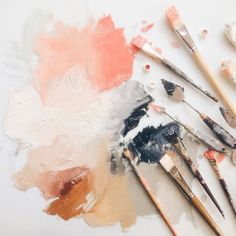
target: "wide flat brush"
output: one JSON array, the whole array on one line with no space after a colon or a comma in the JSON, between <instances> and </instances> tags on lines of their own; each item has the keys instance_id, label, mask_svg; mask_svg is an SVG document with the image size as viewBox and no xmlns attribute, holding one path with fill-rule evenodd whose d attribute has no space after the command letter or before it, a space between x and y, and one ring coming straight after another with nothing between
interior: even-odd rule
<instances>
[{"instance_id":1,"label":"wide flat brush","mask_svg":"<svg viewBox=\"0 0 236 236\"><path fill-rule=\"evenodd\" d=\"M195 195L187 184L179 171L170 158L166 153L160 160L159 162L164 169L173 180L178 187L179 187L186 196L189 202L191 202L193 205L206 221L210 226L212 228L216 235L221 236L223 236L223 234L208 212L207 211L202 203L196 195Z\"/></svg>"},{"instance_id":2,"label":"wide flat brush","mask_svg":"<svg viewBox=\"0 0 236 236\"><path fill-rule=\"evenodd\" d=\"M194 82L188 75L171 62L165 58L150 45L146 39L139 35L138 36L133 38L132 43L139 49L144 52L144 53L163 65L172 72L176 74L177 75L196 89L202 93L207 96L214 101L217 102L218 100L215 96L211 95L208 91L204 90L203 88L196 84Z\"/></svg>"},{"instance_id":3,"label":"wide flat brush","mask_svg":"<svg viewBox=\"0 0 236 236\"><path fill-rule=\"evenodd\" d=\"M230 205L236 217L236 206L231 195L229 191L228 184L227 186L226 182L221 173L215 157L214 156L215 151L209 151L204 153L205 157L206 156L210 163L218 179L223 190Z\"/></svg>"},{"instance_id":4,"label":"wide flat brush","mask_svg":"<svg viewBox=\"0 0 236 236\"><path fill-rule=\"evenodd\" d=\"M126 148L123 152L124 157L126 157L129 161L132 168L138 178L138 179L148 195L152 202L155 206L158 211L166 224L170 230L173 236L177 236L177 234L174 228L173 227L165 214L162 209L159 202L157 201L156 197L152 192L151 188L146 180L142 175L137 165L135 164L133 154L130 150Z\"/></svg>"},{"instance_id":5,"label":"wide flat brush","mask_svg":"<svg viewBox=\"0 0 236 236\"><path fill-rule=\"evenodd\" d=\"M236 116L236 109L235 105L223 90L222 88L207 65L203 59L203 58L193 41L186 26L183 23L181 19L179 14L174 6L173 6L166 10L166 17L170 25L174 30L180 38L181 40L189 50L193 59L198 66L201 71L212 87L220 98L220 99L223 103L230 111L235 118Z\"/></svg>"}]
</instances>

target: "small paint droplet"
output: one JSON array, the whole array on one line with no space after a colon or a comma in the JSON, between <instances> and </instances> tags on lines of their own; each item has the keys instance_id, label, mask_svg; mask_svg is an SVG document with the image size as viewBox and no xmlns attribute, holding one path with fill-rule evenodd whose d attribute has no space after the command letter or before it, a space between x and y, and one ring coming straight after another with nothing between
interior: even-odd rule
<instances>
[{"instance_id":1,"label":"small paint droplet","mask_svg":"<svg viewBox=\"0 0 236 236\"><path fill-rule=\"evenodd\" d=\"M153 90L155 87L155 82L154 81L150 81L148 84L148 88L151 90Z\"/></svg>"},{"instance_id":2,"label":"small paint droplet","mask_svg":"<svg viewBox=\"0 0 236 236\"><path fill-rule=\"evenodd\" d=\"M147 72L149 72L151 68L150 64L145 64L144 66L144 70Z\"/></svg>"},{"instance_id":3,"label":"small paint droplet","mask_svg":"<svg viewBox=\"0 0 236 236\"><path fill-rule=\"evenodd\" d=\"M208 33L208 30L207 29L203 29L199 34L202 39L205 39Z\"/></svg>"}]
</instances>

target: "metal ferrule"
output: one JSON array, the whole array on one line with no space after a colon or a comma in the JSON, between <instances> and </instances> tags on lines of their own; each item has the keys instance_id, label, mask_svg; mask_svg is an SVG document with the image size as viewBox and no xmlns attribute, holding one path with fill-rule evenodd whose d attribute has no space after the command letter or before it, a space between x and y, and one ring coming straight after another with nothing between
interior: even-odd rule
<instances>
[{"instance_id":1,"label":"metal ferrule","mask_svg":"<svg viewBox=\"0 0 236 236\"><path fill-rule=\"evenodd\" d=\"M196 52L197 50L197 48L192 39L190 35L186 26L184 25L181 26L181 27L176 30L175 30L177 34L182 40L186 46L190 51L192 53Z\"/></svg>"}]
</instances>

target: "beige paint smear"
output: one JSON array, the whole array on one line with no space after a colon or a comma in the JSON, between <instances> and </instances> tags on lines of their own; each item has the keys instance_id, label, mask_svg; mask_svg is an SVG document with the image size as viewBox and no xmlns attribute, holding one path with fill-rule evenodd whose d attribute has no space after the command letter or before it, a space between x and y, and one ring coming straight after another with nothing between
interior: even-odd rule
<instances>
[{"instance_id":1,"label":"beige paint smear","mask_svg":"<svg viewBox=\"0 0 236 236\"><path fill-rule=\"evenodd\" d=\"M96 204L92 210L85 215L85 219L87 223L94 226L103 225L110 225L115 223L120 222L123 229L127 228L132 225L136 222L136 212L133 203L132 195L130 193L126 175L113 175L110 171L110 157L106 151L104 155L103 149L100 149L99 157L98 166L92 173L93 193L96 199L98 199Z\"/></svg>"},{"instance_id":2,"label":"beige paint smear","mask_svg":"<svg viewBox=\"0 0 236 236\"><path fill-rule=\"evenodd\" d=\"M155 164L140 163L139 168L150 185L157 198L166 214L170 220L173 224L177 224L184 213L186 214L188 218L194 222L194 216L192 212L194 210L185 197L175 184L173 182L164 170L160 166ZM133 172L128 173L129 186L137 213L140 216L144 216L154 214L158 214L157 211L151 202L146 193L140 184ZM188 183L194 179L189 174L187 170L180 159L173 153L169 153L172 157L172 159Z\"/></svg>"},{"instance_id":3,"label":"beige paint smear","mask_svg":"<svg viewBox=\"0 0 236 236\"><path fill-rule=\"evenodd\" d=\"M129 193L127 181L127 177L124 175L119 176L114 174L114 176L110 176L110 180L105 192L104 196L99 200L91 212L86 214L85 219L87 223L94 226L101 225L109 225L114 224L119 220L123 229L128 228L136 222L136 214L134 206Z\"/></svg>"}]
</instances>

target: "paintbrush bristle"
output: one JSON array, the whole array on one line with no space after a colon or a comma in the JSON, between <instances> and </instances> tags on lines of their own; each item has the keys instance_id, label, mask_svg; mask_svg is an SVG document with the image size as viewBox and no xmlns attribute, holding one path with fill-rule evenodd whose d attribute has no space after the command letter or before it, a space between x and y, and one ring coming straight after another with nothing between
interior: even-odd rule
<instances>
[{"instance_id":1,"label":"paintbrush bristle","mask_svg":"<svg viewBox=\"0 0 236 236\"><path fill-rule=\"evenodd\" d=\"M135 37L134 37L132 41L132 44L137 47L137 48L142 49L144 45L147 41L147 40L140 35L139 35Z\"/></svg>"},{"instance_id":2,"label":"paintbrush bristle","mask_svg":"<svg viewBox=\"0 0 236 236\"><path fill-rule=\"evenodd\" d=\"M176 8L174 7L176 6L173 6L169 8L166 11L166 17L168 22L172 27L173 28L176 30L182 25L184 24L182 22L180 16Z\"/></svg>"}]
</instances>

